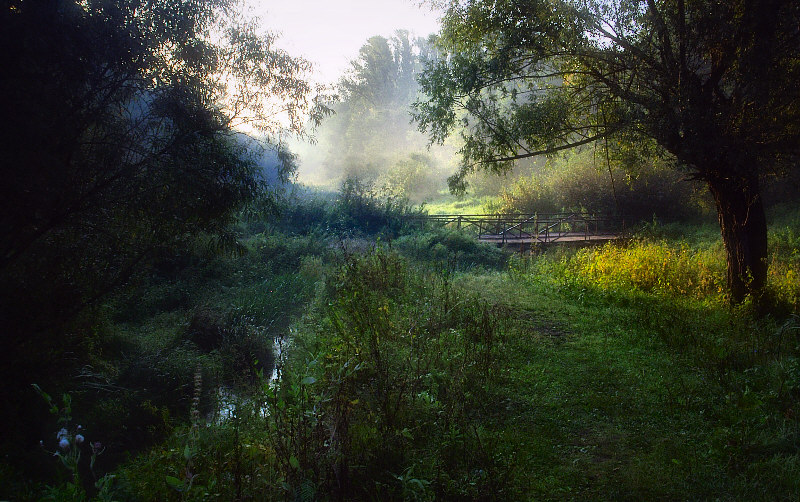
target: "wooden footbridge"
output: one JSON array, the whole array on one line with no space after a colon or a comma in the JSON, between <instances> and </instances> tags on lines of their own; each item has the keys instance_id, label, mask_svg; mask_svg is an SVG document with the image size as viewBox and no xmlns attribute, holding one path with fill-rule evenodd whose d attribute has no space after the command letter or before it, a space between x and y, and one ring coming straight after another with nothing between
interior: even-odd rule
<instances>
[{"instance_id":1,"label":"wooden footbridge","mask_svg":"<svg viewBox=\"0 0 800 502\"><path fill-rule=\"evenodd\" d=\"M418 218L424 221L474 233L478 240L503 246L507 245L525 247L538 244L590 242L599 242L617 239L621 237L621 224L614 219L586 213L566 213L450 215L425 215Z\"/></svg>"}]
</instances>

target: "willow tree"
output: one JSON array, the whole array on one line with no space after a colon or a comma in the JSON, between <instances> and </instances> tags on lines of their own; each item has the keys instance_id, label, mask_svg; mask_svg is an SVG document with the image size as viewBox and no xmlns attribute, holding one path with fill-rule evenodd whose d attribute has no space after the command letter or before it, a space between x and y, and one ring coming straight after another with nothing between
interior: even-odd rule
<instances>
[{"instance_id":1,"label":"willow tree","mask_svg":"<svg viewBox=\"0 0 800 502\"><path fill-rule=\"evenodd\" d=\"M503 172L516 159L551 153L601 140L601 145L655 146L691 177L706 184L714 198L728 262L728 282L733 302L764 288L767 271L767 226L759 184L765 175L784 173L796 166L800 143L800 3L776 0L455 0L446 2L441 41L446 56L428 66L419 83L427 97L416 104L416 120L438 142L459 129L464 139L463 163L450 185L458 189L467 173L480 168Z\"/></svg>"},{"instance_id":2,"label":"willow tree","mask_svg":"<svg viewBox=\"0 0 800 502\"><path fill-rule=\"evenodd\" d=\"M6 126L0 140L3 158L0 188L0 290L0 315L6 327L13 323L22 334L37 330L34 325L50 325L104 296L156 253L178 247L200 234L213 236L219 242L230 241L229 224L243 205L253 202L266 192L263 180L234 129L246 123L274 143L283 133L301 134L308 113L322 113L312 100L313 89L307 81L311 64L275 48L274 37L260 32L254 22L241 16L237 0L52 0L48 1L0 0L0 68L0 111ZM7 328L2 337L13 337Z\"/></svg>"}]
</instances>

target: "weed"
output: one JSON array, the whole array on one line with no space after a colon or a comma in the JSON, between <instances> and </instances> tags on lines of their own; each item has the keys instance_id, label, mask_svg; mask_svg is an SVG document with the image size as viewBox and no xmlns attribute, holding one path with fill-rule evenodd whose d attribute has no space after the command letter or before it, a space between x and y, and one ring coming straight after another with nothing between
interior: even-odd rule
<instances>
[{"instance_id":1,"label":"weed","mask_svg":"<svg viewBox=\"0 0 800 502\"><path fill-rule=\"evenodd\" d=\"M46 500L82 501L86 500L109 501L113 499L112 490L112 484L115 476L107 474L99 478L95 475L94 468L97 456L104 452L104 447L99 441L89 442L85 436L86 432L81 425L72 425L72 397L68 394L63 394L60 405L55 402L50 395L45 392L37 385L33 383L33 388L46 403L51 414L57 417L60 428L56 435L57 445L53 451L46 451L59 459L62 466L69 472L71 480L55 486L48 486L44 498ZM81 462L82 453L87 449L91 453L88 466ZM44 441L40 441L41 448L46 448Z\"/></svg>"}]
</instances>

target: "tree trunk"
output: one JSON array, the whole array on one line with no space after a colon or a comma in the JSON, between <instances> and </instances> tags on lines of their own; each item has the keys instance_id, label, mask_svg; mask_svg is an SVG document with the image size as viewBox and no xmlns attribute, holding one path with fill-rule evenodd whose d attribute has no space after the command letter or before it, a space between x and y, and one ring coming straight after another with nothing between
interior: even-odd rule
<instances>
[{"instance_id":1,"label":"tree trunk","mask_svg":"<svg viewBox=\"0 0 800 502\"><path fill-rule=\"evenodd\" d=\"M757 175L749 175L744 177L709 177L708 184L716 203L721 232L727 255L727 280L732 303L740 303L749 294L758 294L766 284L767 272L767 230L766 219Z\"/></svg>"}]
</instances>

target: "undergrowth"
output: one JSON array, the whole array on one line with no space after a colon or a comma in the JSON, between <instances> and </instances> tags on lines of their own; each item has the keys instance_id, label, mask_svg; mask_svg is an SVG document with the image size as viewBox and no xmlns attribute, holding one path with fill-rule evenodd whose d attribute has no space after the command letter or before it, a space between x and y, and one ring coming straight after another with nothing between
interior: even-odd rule
<instances>
[{"instance_id":1,"label":"undergrowth","mask_svg":"<svg viewBox=\"0 0 800 502\"><path fill-rule=\"evenodd\" d=\"M710 304L727 302L725 253L720 241L706 238L692 244L686 240L643 237L620 243L613 242L597 247L588 247L577 250L560 250L535 259L516 257L511 266L512 272L521 270L529 273L558 278L562 281L606 291L628 292L637 291L684 299L689 298ZM770 249L767 283L765 294L771 310L800 312L800 239L792 228L780 228L771 230L769 237Z\"/></svg>"},{"instance_id":2,"label":"undergrowth","mask_svg":"<svg viewBox=\"0 0 800 502\"><path fill-rule=\"evenodd\" d=\"M412 267L396 253L379 248L365 255L351 255L326 279L315 308L293 332L293 338L281 349L277 381L262 380L261 389L240 397L229 420L203 428L192 459L197 478L191 490L179 492L159 480L161 471L177 479L183 464L180 431L168 443L126 467L120 475L127 493L145 498L197 500L207 497L256 497L262 500L333 500L337 499L434 500L514 499L518 489L505 446L494 438L499 432L485 426L491 407L487 392L500 370L498 364L506 341L501 312L495 307L454 287L448 272L431 277Z\"/></svg>"},{"instance_id":3,"label":"undergrowth","mask_svg":"<svg viewBox=\"0 0 800 502\"><path fill-rule=\"evenodd\" d=\"M707 229L653 224L630 242L574 250L561 248L525 257L507 255L456 232L430 230L358 247L341 245L318 229L292 236L267 230L244 239L245 256L215 259L173 258L107 306L103 323L86 343L93 364L84 369L72 406L75 419L101 438L106 449L97 470L115 477L104 490L121 500L796 500L800 493L800 334L799 303L800 240L793 225L773 225L770 234L770 273L766 297L731 308L724 293L724 256L717 237ZM46 492L28 485L22 499L34 499ZM11 479L16 473L3 463L0 474Z\"/></svg>"}]
</instances>

